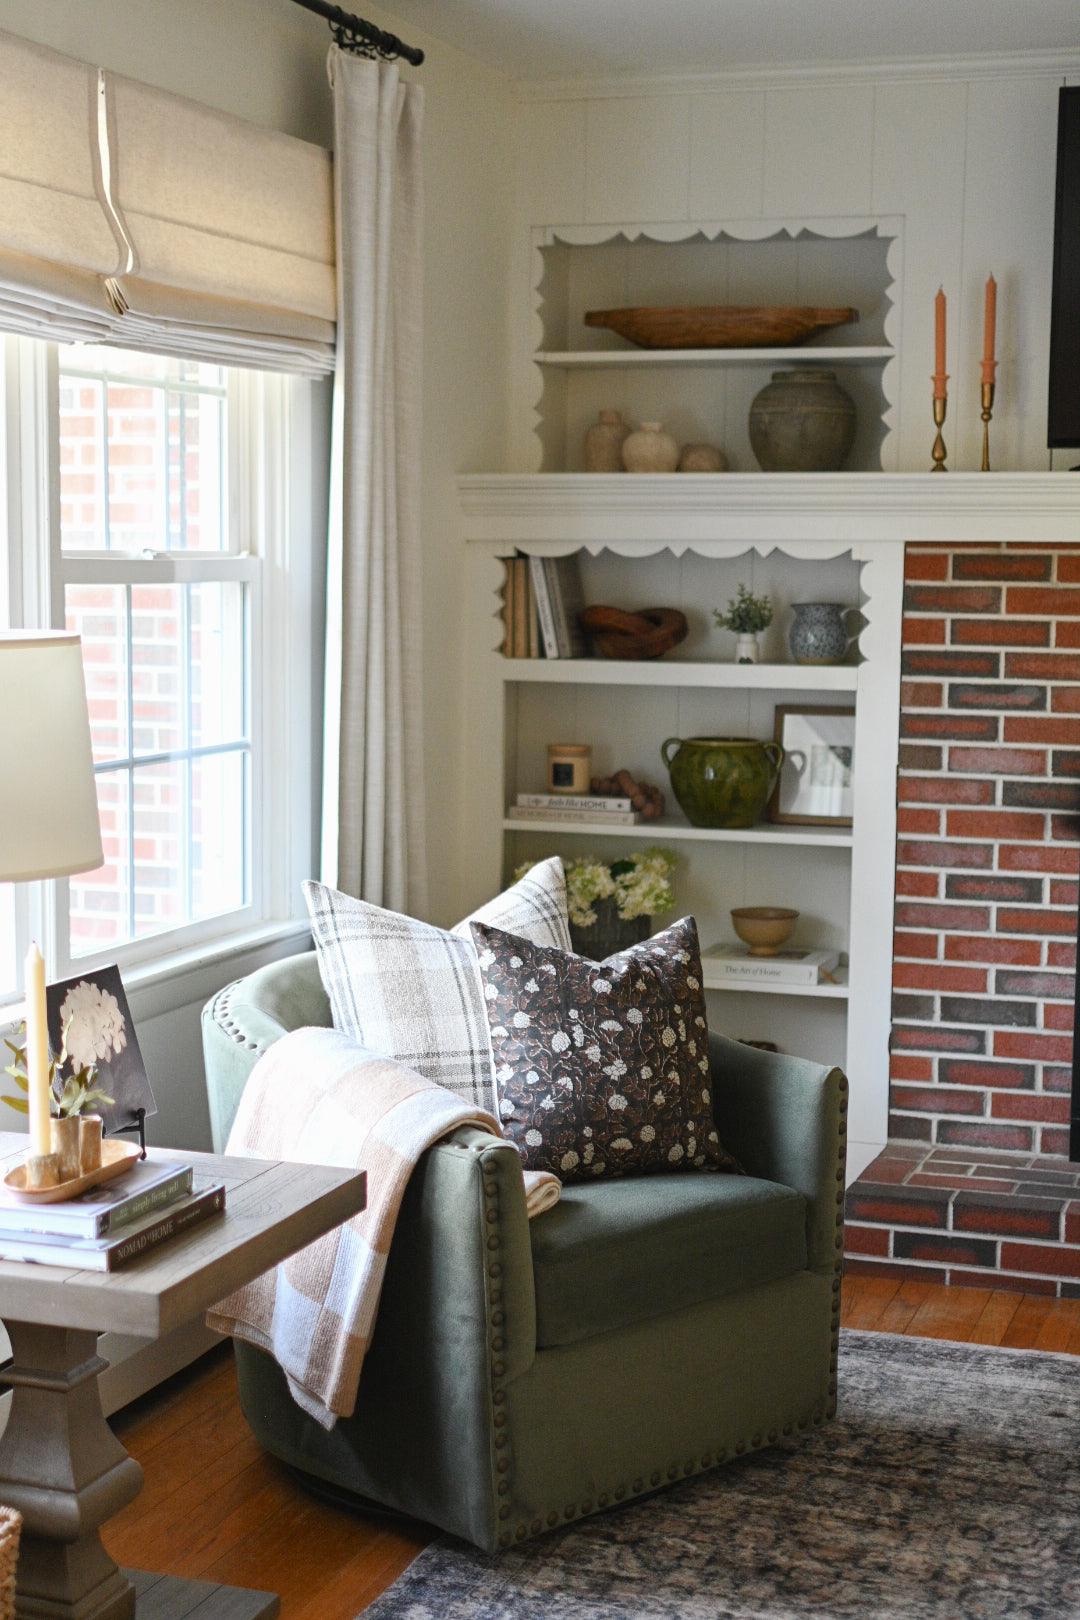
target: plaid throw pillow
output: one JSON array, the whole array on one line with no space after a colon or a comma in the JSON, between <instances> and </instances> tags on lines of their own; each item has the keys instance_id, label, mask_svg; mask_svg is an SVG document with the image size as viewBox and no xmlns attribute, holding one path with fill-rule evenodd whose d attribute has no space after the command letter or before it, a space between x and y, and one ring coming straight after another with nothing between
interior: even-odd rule
<instances>
[{"instance_id":1,"label":"plaid throw pillow","mask_svg":"<svg viewBox=\"0 0 1080 1620\"><path fill-rule=\"evenodd\" d=\"M557 949L540 947L484 924L472 923L491 1031L499 1116L529 1169L552 1171L565 1181L696 1168L739 1169L721 1147L712 1112L708 1036L696 922L687 917L653 938L598 963Z\"/></svg>"},{"instance_id":2,"label":"plaid throw pillow","mask_svg":"<svg viewBox=\"0 0 1080 1620\"><path fill-rule=\"evenodd\" d=\"M330 1000L334 1025L370 1051L389 1056L453 1091L474 1106L495 1112L490 1041L478 965L467 918L449 932L350 897L316 881L303 883L323 982ZM565 950L570 948L565 881L561 860L554 858L535 865L524 878L472 915L539 944Z\"/></svg>"}]
</instances>

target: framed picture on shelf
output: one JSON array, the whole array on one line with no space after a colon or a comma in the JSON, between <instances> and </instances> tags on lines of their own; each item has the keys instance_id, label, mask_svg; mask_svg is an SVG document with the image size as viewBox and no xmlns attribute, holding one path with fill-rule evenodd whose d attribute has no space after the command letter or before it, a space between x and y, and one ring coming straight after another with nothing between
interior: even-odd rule
<instances>
[{"instance_id":1,"label":"framed picture on shelf","mask_svg":"<svg viewBox=\"0 0 1080 1620\"><path fill-rule=\"evenodd\" d=\"M854 792L855 707L800 705L780 705L775 710L775 740L784 748L784 760L768 808L770 820L780 823L831 826L851 826L853 822Z\"/></svg>"}]
</instances>

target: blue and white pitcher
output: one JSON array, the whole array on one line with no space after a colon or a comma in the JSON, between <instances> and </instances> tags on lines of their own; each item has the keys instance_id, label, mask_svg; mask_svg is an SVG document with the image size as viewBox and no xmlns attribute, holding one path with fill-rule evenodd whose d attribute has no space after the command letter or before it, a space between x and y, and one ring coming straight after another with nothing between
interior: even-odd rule
<instances>
[{"instance_id":1,"label":"blue and white pitcher","mask_svg":"<svg viewBox=\"0 0 1080 1620\"><path fill-rule=\"evenodd\" d=\"M846 622L849 615L861 615L858 608L835 603L821 602L792 603L794 618L789 631L789 647L794 662L804 665L835 665L844 662L849 648L858 639L858 628L850 633Z\"/></svg>"}]
</instances>

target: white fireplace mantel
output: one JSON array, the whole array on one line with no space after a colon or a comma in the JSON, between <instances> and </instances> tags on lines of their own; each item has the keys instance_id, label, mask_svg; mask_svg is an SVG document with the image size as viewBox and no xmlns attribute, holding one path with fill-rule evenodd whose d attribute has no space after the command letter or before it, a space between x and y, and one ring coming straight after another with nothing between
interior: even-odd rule
<instances>
[{"instance_id":1,"label":"white fireplace mantel","mask_svg":"<svg viewBox=\"0 0 1080 1620\"><path fill-rule=\"evenodd\" d=\"M471 474L458 477L459 507L464 540L535 547L546 552L610 548L627 556L661 547L680 552L701 542L785 547L790 541L841 550L856 542L1080 542L1080 473L950 473L728 474Z\"/></svg>"}]
</instances>

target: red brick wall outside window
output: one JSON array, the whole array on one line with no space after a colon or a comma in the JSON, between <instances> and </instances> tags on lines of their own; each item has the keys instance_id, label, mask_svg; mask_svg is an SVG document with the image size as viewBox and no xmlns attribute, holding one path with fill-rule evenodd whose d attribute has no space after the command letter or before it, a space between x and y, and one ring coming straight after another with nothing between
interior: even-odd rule
<instances>
[{"instance_id":1,"label":"red brick wall outside window","mask_svg":"<svg viewBox=\"0 0 1080 1620\"><path fill-rule=\"evenodd\" d=\"M890 1115L890 1139L955 1148L1067 1156L1080 834L1080 546L911 546L907 551L903 633Z\"/></svg>"}]
</instances>

